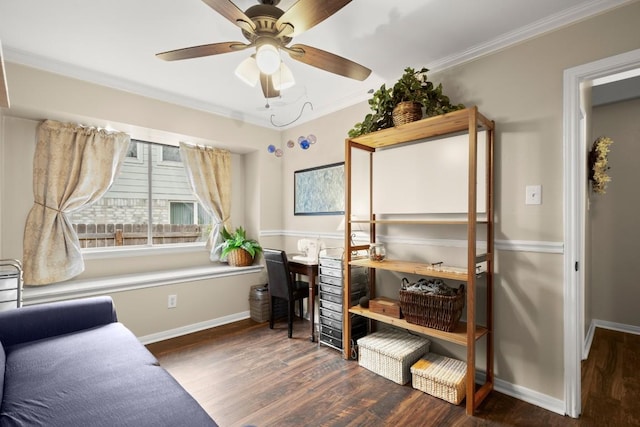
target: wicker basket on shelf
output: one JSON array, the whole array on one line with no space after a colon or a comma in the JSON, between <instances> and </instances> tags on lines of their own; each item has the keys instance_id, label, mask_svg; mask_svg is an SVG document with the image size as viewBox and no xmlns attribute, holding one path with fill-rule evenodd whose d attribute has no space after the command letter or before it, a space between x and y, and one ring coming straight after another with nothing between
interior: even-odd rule
<instances>
[{"instance_id":1,"label":"wicker basket on shelf","mask_svg":"<svg viewBox=\"0 0 640 427\"><path fill-rule=\"evenodd\" d=\"M237 267L249 266L253 264L253 259L249 252L241 248L237 248L239 249L235 249L228 253L227 257L227 261L229 265Z\"/></svg>"},{"instance_id":2,"label":"wicker basket on shelf","mask_svg":"<svg viewBox=\"0 0 640 427\"><path fill-rule=\"evenodd\" d=\"M422 118L422 106L420 103L411 101L405 101L397 104L394 108L392 112L392 119L394 126L398 126L404 124L419 120Z\"/></svg>"},{"instance_id":3,"label":"wicker basket on shelf","mask_svg":"<svg viewBox=\"0 0 640 427\"><path fill-rule=\"evenodd\" d=\"M401 309L406 321L410 323L419 325L448 332L455 330L462 314L463 309L465 305L465 292L464 285L460 285L455 296L436 295L403 290L399 291L400 296L399 301Z\"/></svg>"}]
</instances>

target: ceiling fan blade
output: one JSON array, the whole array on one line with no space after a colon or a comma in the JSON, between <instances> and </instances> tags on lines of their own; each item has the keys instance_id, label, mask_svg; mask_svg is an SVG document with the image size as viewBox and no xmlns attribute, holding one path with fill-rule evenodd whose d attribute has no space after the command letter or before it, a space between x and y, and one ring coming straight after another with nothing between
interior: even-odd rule
<instances>
[{"instance_id":1,"label":"ceiling fan blade","mask_svg":"<svg viewBox=\"0 0 640 427\"><path fill-rule=\"evenodd\" d=\"M255 33L256 27L252 20L240 9L232 2L229 0L203 0L203 2L235 25L251 33Z\"/></svg>"},{"instance_id":2,"label":"ceiling fan blade","mask_svg":"<svg viewBox=\"0 0 640 427\"><path fill-rule=\"evenodd\" d=\"M245 49L250 46L250 45L239 42L224 42L218 43L197 46L173 50L156 54L157 57L167 61L181 60L227 53L234 52Z\"/></svg>"},{"instance_id":3,"label":"ceiling fan blade","mask_svg":"<svg viewBox=\"0 0 640 427\"><path fill-rule=\"evenodd\" d=\"M291 58L309 65L346 77L361 81L365 80L370 75L371 70L359 64L347 59L320 49L301 44L297 44L284 49L290 54Z\"/></svg>"},{"instance_id":4,"label":"ceiling fan blade","mask_svg":"<svg viewBox=\"0 0 640 427\"><path fill-rule=\"evenodd\" d=\"M260 81L263 93L266 99L271 98L278 97L281 93L273 87L273 81L271 76L261 72L260 77Z\"/></svg>"},{"instance_id":5,"label":"ceiling fan blade","mask_svg":"<svg viewBox=\"0 0 640 427\"><path fill-rule=\"evenodd\" d=\"M293 37L298 35L318 24L335 13L350 2L352 0L299 0L292 6L280 17L276 23L276 28L281 29L284 25L289 24L293 26L293 32L286 35Z\"/></svg>"}]
</instances>

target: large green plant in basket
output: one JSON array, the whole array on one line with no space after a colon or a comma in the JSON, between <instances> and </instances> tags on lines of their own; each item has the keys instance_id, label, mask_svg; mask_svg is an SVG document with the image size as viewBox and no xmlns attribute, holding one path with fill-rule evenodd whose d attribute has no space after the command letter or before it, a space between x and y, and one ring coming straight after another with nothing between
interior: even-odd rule
<instances>
[{"instance_id":1,"label":"large green plant in basket","mask_svg":"<svg viewBox=\"0 0 640 427\"><path fill-rule=\"evenodd\" d=\"M226 257L229 264L233 266L247 266L252 264L255 256L262 252L262 248L257 241L246 237L246 232L241 226L236 228L235 232L231 233L224 226L220 232L224 241L218 247L221 251L220 257L223 259Z\"/></svg>"},{"instance_id":2,"label":"large green plant in basket","mask_svg":"<svg viewBox=\"0 0 640 427\"><path fill-rule=\"evenodd\" d=\"M417 71L410 67L406 67L403 74L395 84L388 89L384 83L374 94L368 102L372 112L366 115L362 122L356 123L348 133L349 137L354 137L394 126L394 110L399 104L407 102L418 103L421 108L418 119L423 117L422 110L424 110L424 117L430 117L465 108L463 104L452 105L449 99L443 92L442 84L436 86L428 80L428 69L424 67Z\"/></svg>"}]
</instances>

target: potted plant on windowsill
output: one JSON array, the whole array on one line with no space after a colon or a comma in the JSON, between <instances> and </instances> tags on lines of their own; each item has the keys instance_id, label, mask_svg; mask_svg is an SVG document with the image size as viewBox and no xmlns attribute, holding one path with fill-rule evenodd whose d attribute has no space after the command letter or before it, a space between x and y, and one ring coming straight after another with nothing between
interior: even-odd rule
<instances>
[{"instance_id":1,"label":"potted plant on windowsill","mask_svg":"<svg viewBox=\"0 0 640 427\"><path fill-rule=\"evenodd\" d=\"M262 252L262 248L256 240L246 238L246 232L241 226L236 228L235 232L231 233L224 226L221 231L221 235L224 240L219 246L221 249L221 259L227 258L229 265L238 267L243 266L248 266L252 264L256 256Z\"/></svg>"},{"instance_id":2,"label":"potted plant on windowsill","mask_svg":"<svg viewBox=\"0 0 640 427\"><path fill-rule=\"evenodd\" d=\"M430 117L465 108L462 104L452 105L448 97L443 94L442 83L437 86L428 80L427 74L428 69L424 67L417 71L408 66L401 77L392 87L388 88L383 84L372 96L368 102L373 112L366 115L363 121L355 125L348 133L349 137L354 137L421 119L423 116Z\"/></svg>"}]
</instances>

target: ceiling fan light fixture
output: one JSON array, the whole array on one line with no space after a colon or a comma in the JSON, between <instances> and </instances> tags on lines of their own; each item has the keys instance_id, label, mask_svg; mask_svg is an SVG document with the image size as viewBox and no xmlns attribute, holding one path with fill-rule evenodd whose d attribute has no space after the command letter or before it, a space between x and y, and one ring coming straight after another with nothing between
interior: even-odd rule
<instances>
[{"instance_id":1,"label":"ceiling fan light fixture","mask_svg":"<svg viewBox=\"0 0 640 427\"><path fill-rule=\"evenodd\" d=\"M295 85L295 80L291 71L287 65L283 62L281 62L278 71L272 75L272 79L273 85L276 90L281 91L289 88Z\"/></svg>"},{"instance_id":2,"label":"ceiling fan light fixture","mask_svg":"<svg viewBox=\"0 0 640 427\"><path fill-rule=\"evenodd\" d=\"M277 48L271 44L267 43L261 45L257 48L256 57L257 66L261 72L270 75L276 72L280 67L281 61L279 53Z\"/></svg>"},{"instance_id":3,"label":"ceiling fan light fixture","mask_svg":"<svg viewBox=\"0 0 640 427\"><path fill-rule=\"evenodd\" d=\"M235 75L241 80L247 84L252 87L256 86L259 80L260 75L260 71L257 65L254 55L252 55L241 62L238 66L235 71Z\"/></svg>"}]
</instances>

